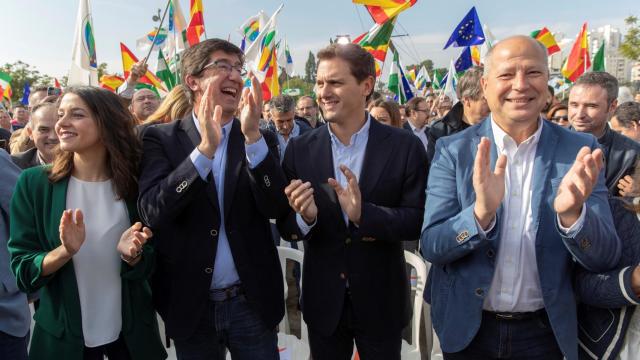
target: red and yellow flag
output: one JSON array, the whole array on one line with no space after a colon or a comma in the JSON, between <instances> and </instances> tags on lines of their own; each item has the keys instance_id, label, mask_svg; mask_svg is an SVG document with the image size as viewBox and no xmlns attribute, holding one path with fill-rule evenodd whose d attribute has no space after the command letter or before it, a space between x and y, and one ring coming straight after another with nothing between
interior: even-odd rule
<instances>
[{"instance_id":1,"label":"red and yellow flag","mask_svg":"<svg viewBox=\"0 0 640 360\"><path fill-rule=\"evenodd\" d=\"M138 58L122 43L120 43L121 51L123 66L124 78L125 80L129 77L131 69L134 64L138 62ZM142 76L139 80L140 83L144 83L166 91L166 89L163 85L161 80L155 75L150 71L148 69L144 76Z\"/></svg>"},{"instance_id":2,"label":"red and yellow flag","mask_svg":"<svg viewBox=\"0 0 640 360\"><path fill-rule=\"evenodd\" d=\"M382 24L415 4L418 0L352 0L353 3L365 5L373 20L378 24Z\"/></svg>"},{"instance_id":3,"label":"red and yellow flag","mask_svg":"<svg viewBox=\"0 0 640 360\"><path fill-rule=\"evenodd\" d=\"M118 88L124 83L125 79L119 76L115 75L108 75L104 74L100 79L100 87L101 87L115 93Z\"/></svg>"},{"instance_id":4,"label":"red and yellow flag","mask_svg":"<svg viewBox=\"0 0 640 360\"><path fill-rule=\"evenodd\" d=\"M572 82L575 82L591 65L589 54L587 34L587 23L585 22L582 27L574 44L571 51L564 64L561 71L564 77L568 79Z\"/></svg>"},{"instance_id":5,"label":"red and yellow flag","mask_svg":"<svg viewBox=\"0 0 640 360\"><path fill-rule=\"evenodd\" d=\"M201 35L204 33L204 28L203 9L202 0L190 0L190 21L188 26L186 29L186 37L188 42L190 46L192 46L199 43Z\"/></svg>"},{"instance_id":6,"label":"red and yellow flag","mask_svg":"<svg viewBox=\"0 0 640 360\"><path fill-rule=\"evenodd\" d=\"M475 66L480 66L482 63L481 59L481 55L480 46L478 45L472 45L470 51L471 49L471 55L472 61Z\"/></svg>"},{"instance_id":7,"label":"red and yellow flag","mask_svg":"<svg viewBox=\"0 0 640 360\"><path fill-rule=\"evenodd\" d=\"M545 27L541 28L543 29L533 31L530 36L541 42L546 48L549 56L557 52L561 51L554 37L550 31Z\"/></svg>"},{"instance_id":8,"label":"red and yellow flag","mask_svg":"<svg viewBox=\"0 0 640 360\"><path fill-rule=\"evenodd\" d=\"M278 76L278 69L276 51L275 47L271 50L271 54L269 62L269 66L267 70L265 80L261 83L263 96L263 101L269 101L273 97L280 95L280 88Z\"/></svg>"},{"instance_id":9,"label":"red and yellow flag","mask_svg":"<svg viewBox=\"0 0 640 360\"><path fill-rule=\"evenodd\" d=\"M382 67L384 63L389 45L391 35L395 24L396 19L395 17L381 25L380 24L376 24L367 32L357 37L353 42L357 44L370 53L371 53L375 60L376 72L376 77L380 76Z\"/></svg>"}]
</instances>

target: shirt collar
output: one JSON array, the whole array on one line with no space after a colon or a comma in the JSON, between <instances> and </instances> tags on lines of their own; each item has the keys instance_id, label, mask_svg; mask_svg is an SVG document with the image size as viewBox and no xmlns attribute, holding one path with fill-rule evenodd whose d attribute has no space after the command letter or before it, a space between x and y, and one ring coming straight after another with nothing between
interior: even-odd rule
<instances>
[{"instance_id":1,"label":"shirt collar","mask_svg":"<svg viewBox=\"0 0 640 360\"><path fill-rule=\"evenodd\" d=\"M490 116L492 132L494 137L494 141L499 151L502 152L505 148L505 142L509 142L517 148L515 140L509 135L501 128L497 124L494 120L492 115ZM543 124L543 119L539 116L537 130L531 136L520 144L527 144L536 145L539 141L542 130Z\"/></svg>"},{"instance_id":2,"label":"shirt collar","mask_svg":"<svg viewBox=\"0 0 640 360\"><path fill-rule=\"evenodd\" d=\"M226 124L222 127L222 131L223 139L230 131L233 123L233 119ZM195 111L192 110L192 113L193 121L196 127L199 134L201 135L201 131L199 121L196 116Z\"/></svg>"},{"instance_id":3,"label":"shirt collar","mask_svg":"<svg viewBox=\"0 0 640 360\"><path fill-rule=\"evenodd\" d=\"M351 136L349 145L346 146L351 146L355 144L365 137L364 134L368 135L368 133L370 126L371 119L370 114L367 113L367 119L361 129L359 130ZM330 124L327 124L328 131L330 135L331 141L336 145L340 145L344 146L333 132L332 132Z\"/></svg>"},{"instance_id":4,"label":"shirt collar","mask_svg":"<svg viewBox=\"0 0 640 360\"><path fill-rule=\"evenodd\" d=\"M414 133L424 131L424 130L427 126L426 124L421 128L416 128L418 127L414 126L410 120L407 120L407 122L411 128Z\"/></svg>"}]
</instances>

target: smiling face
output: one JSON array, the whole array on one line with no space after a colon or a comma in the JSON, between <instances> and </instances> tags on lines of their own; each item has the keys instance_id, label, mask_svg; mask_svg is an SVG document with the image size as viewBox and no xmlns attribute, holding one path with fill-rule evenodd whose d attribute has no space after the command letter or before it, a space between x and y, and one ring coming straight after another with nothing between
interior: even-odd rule
<instances>
[{"instance_id":1,"label":"smiling face","mask_svg":"<svg viewBox=\"0 0 640 360\"><path fill-rule=\"evenodd\" d=\"M49 163L53 160L55 147L57 146L59 142L55 130L55 125L58 119L55 106L53 105L38 108L31 116L31 125L27 129L29 135L34 142L36 148L45 162Z\"/></svg>"},{"instance_id":2,"label":"smiling face","mask_svg":"<svg viewBox=\"0 0 640 360\"><path fill-rule=\"evenodd\" d=\"M498 43L493 49L481 83L488 106L496 123L507 127L519 124L531 124L537 122L540 112L546 104L548 93L547 85L548 79L548 71L546 67L546 54L534 40L523 37L512 37Z\"/></svg>"},{"instance_id":3,"label":"smiling face","mask_svg":"<svg viewBox=\"0 0 640 360\"><path fill-rule=\"evenodd\" d=\"M214 105L220 105L222 108L223 118L228 119L233 117L238 107L241 97L241 92L243 87L243 83L241 75L237 70L225 71L223 68L212 65L203 70L198 76L188 75L185 78L186 83L195 94L194 109L197 110L204 92L210 83L213 88L212 101ZM234 67L238 67L242 66L242 62L238 55L229 53L219 50L213 52L209 57L209 64L216 63L226 63Z\"/></svg>"},{"instance_id":4,"label":"smiling face","mask_svg":"<svg viewBox=\"0 0 640 360\"><path fill-rule=\"evenodd\" d=\"M603 87L595 85L574 85L571 90L569 95L568 112L569 120L573 128L577 131L590 133L599 138L604 132L608 120L613 113L617 104L616 99L609 105L607 98L607 91Z\"/></svg>"},{"instance_id":5,"label":"smiling face","mask_svg":"<svg viewBox=\"0 0 640 360\"><path fill-rule=\"evenodd\" d=\"M141 89L136 91L132 99L131 104L131 110L138 120L143 121L156 111L160 104L160 100L156 94L152 91L148 89Z\"/></svg>"},{"instance_id":6,"label":"smiling face","mask_svg":"<svg viewBox=\"0 0 640 360\"><path fill-rule=\"evenodd\" d=\"M58 120L54 127L58 136L61 150L78 153L86 153L104 147L100 135L98 126L94 116L85 103L77 94L69 93L64 95L60 102L58 110Z\"/></svg>"},{"instance_id":7,"label":"smiling face","mask_svg":"<svg viewBox=\"0 0 640 360\"><path fill-rule=\"evenodd\" d=\"M327 122L343 123L349 121L361 121L360 114L363 114L366 102L366 98L371 92L373 88L373 78L368 78L360 82L352 74L348 62L338 57L320 60L317 71L316 88L318 101L324 118Z\"/></svg>"}]
</instances>

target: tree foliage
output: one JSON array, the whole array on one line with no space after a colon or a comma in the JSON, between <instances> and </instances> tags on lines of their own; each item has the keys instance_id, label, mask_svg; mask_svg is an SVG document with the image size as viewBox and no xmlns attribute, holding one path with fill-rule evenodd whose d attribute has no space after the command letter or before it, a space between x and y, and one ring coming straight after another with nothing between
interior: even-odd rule
<instances>
[{"instance_id":1,"label":"tree foliage","mask_svg":"<svg viewBox=\"0 0 640 360\"><path fill-rule=\"evenodd\" d=\"M314 54L310 51L309 54L308 58L305 65L305 76L304 80L309 83L315 83L316 79L317 66Z\"/></svg>"},{"instance_id":2,"label":"tree foliage","mask_svg":"<svg viewBox=\"0 0 640 360\"><path fill-rule=\"evenodd\" d=\"M430 75L433 71L433 67L434 65L432 60L428 59L425 60L418 64L413 64L406 66L405 65L406 70L410 70L414 68L416 69L416 74L417 76L417 72L422 68L420 67L424 66L426 70Z\"/></svg>"},{"instance_id":3,"label":"tree foliage","mask_svg":"<svg viewBox=\"0 0 640 360\"><path fill-rule=\"evenodd\" d=\"M634 61L640 61L640 23L637 16L630 16L625 19L625 23L628 27L627 32L619 48L620 53L625 57Z\"/></svg>"},{"instance_id":4,"label":"tree foliage","mask_svg":"<svg viewBox=\"0 0 640 360\"><path fill-rule=\"evenodd\" d=\"M13 63L7 63L0 67L0 71L7 73L12 77L11 85L13 93L12 98L12 102L15 103L19 102L23 96L25 83L29 83L32 88L36 86L47 86L53 84L53 78L48 75L40 73L36 68L19 60Z\"/></svg>"}]
</instances>

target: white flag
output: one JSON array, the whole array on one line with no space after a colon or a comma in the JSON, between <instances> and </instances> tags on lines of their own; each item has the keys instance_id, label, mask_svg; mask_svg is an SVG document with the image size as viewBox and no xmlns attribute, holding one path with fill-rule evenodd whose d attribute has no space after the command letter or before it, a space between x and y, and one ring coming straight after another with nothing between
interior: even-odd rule
<instances>
[{"instance_id":1,"label":"white flag","mask_svg":"<svg viewBox=\"0 0 640 360\"><path fill-rule=\"evenodd\" d=\"M275 45L276 29L276 20L277 16L283 7L281 4L266 24L264 30L261 29L259 34L254 41L245 51L245 57L248 68L251 70L261 83L265 81L267 71L269 63L269 58Z\"/></svg>"},{"instance_id":2,"label":"white flag","mask_svg":"<svg viewBox=\"0 0 640 360\"><path fill-rule=\"evenodd\" d=\"M446 83L442 95L447 96L451 100L452 104L456 104L458 102L458 98L456 92L455 86L456 76L456 72L454 62L455 61L451 60L449 70L447 76Z\"/></svg>"},{"instance_id":3,"label":"white flag","mask_svg":"<svg viewBox=\"0 0 640 360\"><path fill-rule=\"evenodd\" d=\"M97 65L96 49L94 37L93 25L91 17L89 0L79 0L78 13L76 23L76 28L72 53L72 61L68 79L68 86L81 85L98 86L99 82L97 70Z\"/></svg>"}]
</instances>

